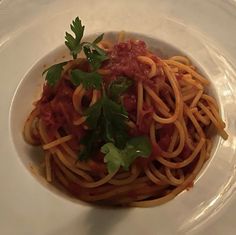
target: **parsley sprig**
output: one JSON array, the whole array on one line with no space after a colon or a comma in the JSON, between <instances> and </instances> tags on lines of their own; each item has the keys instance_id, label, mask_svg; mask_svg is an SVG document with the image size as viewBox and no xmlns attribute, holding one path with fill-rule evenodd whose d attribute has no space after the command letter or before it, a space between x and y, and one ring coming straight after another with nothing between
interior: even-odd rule
<instances>
[{"instance_id":1,"label":"parsley sprig","mask_svg":"<svg viewBox=\"0 0 236 235\"><path fill-rule=\"evenodd\" d=\"M66 32L65 37L65 44L69 49L73 59L76 59L79 53L83 50L84 53L90 66L90 71L83 71L77 68L72 70L70 74L71 82L76 86L82 84L85 89L102 89L103 97L85 111L84 115L88 118L85 119L89 129L84 137L80 142L84 147L78 156L79 160L86 160L92 157L95 152L100 151L105 154L104 158L109 174L117 170L121 167L126 170L128 170L133 161L138 157L148 157L151 152L151 145L147 137L141 136L133 138L128 138L126 122L128 119L128 114L121 103L121 96L133 83L131 80L125 77L119 77L115 80L105 89L102 85L102 77L97 71L101 66L104 61L108 59L107 53L96 45L103 39L103 34L99 35L93 42L81 42L84 35L85 26L83 26L79 16L75 18L70 26L72 34ZM52 86L56 85L60 78L63 71L63 67L68 63L68 61L60 63L54 64L42 73L46 75L45 79L48 85Z\"/></svg>"},{"instance_id":2,"label":"parsley sprig","mask_svg":"<svg viewBox=\"0 0 236 235\"><path fill-rule=\"evenodd\" d=\"M80 21L79 17L76 17L76 19L72 21L72 24L70 26L71 29L75 35L74 38L70 33L66 32L65 39L66 39L65 43L66 45L69 49L74 59L78 58L77 57L77 53L78 55L82 49L81 39L82 39L84 32L85 26L82 26L81 19Z\"/></svg>"},{"instance_id":3,"label":"parsley sprig","mask_svg":"<svg viewBox=\"0 0 236 235\"><path fill-rule=\"evenodd\" d=\"M100 151L105 154L104 158L109 174L117 170L121 167L127 171L134 160L139 157L148 157L151 152L151 145L147 137L141 136L133 138L128 138L126 122L128 119L128 114L122 105L117 102L117 96L119 96L129 88L132 84L128 78L124 77L121 77L114 81L113 81L106 91L103 88L103 97L97 102L86 110L84 115L87 116L86 123L90 129L81 142L84 146L83 150L79 153L78 160L86 160L92 157L96 152ZM109 96L106 96L108 92Z\"/></svg>"},{"instance_id":4,"label":"parsley sprig","mask_svg":"<svg viewBox=\"0 0 236 235\"><path fill-rule=\"evenodd\" d=\"M65 40L65 44L70 51L71 56L72 55L73 59L76 59L79 53L83 50L90 65L91 69L90 75L88 72L86 78L90 77L91 79L90 84L93 83L93 78L96 80L99 76L96 70L100 68L102 62L108 59L108 57L104 51L96 45L103 39L104 34L99 35L93 42L81 42L84 34L85 26L83 26L79 17L75 17L77 18L71 22L73 23L69 26L74 34L74 36L66 31ZM55 64L50 67L43 72L43 75L46 74L45 80L47 81L48 85L52 86L56 85L57 81L61 78L61 74L63 70L63 66L69 61L66 62ZM81 78L79 83L77 78L72 78L72 82L80 84L81 83L87 88L91 88L91 86L87 86L88 80L84 79L85 75L83 73L83 78ZM79 75L78 68L76 74ZM81 76L84 71L80 71ZM97 86L95 83L93 86ZM77 82L74 81L77 80Z\"/></svg>"},{"instance_id":5,"label":"parsley sprig","mask_svg":"<svg viewBox=\"0 0 236 235\"><path fill-rule=\"evenodd\" d=\"M116 101L119 100L120 96L130 87L133 85L133 81L128 78L124 76L119 76L117 79L112 81L109 86L109 97L111 97L111 99Z\"/></svg>"},{"instance_id":6,"label":"parsley sprig","mask_svg":"<svg viewBox=\"0 0 236 235\"><path fill-rule=\"evenodd\" d=\"M86 89L91 89L89 88L96 89L100 89L101 87L102 80L102 76L96 72L85 72L78 69L75 69L71 71L71 79L72 83L76 86L80 86L78 85L83 84L83 87Z\"/></svg>"},{"instance_id":7,"label":"parsley sprig","mask_svg":"<svg viewBox=\"0 0 236 235\"><path fill-rule=\"evenodd\" d=\"M128 115L123 106L118 104L112 100L104 94L100 100L90 107L89 107L85 113L85 116L87 116L86 122L90 129L90 130L83 139L82 142L85 146L83 150L79 155L79 160L85 160L90 158L93 152L97 151L102 144L109 142L114 143L116 147L123 148L125 145L128 137L126 129L127 129L125 122L128 118Z\"/></svg>"},{"instance_id":8,"label":"parsley sprig","mask_svg":"<svg viewBox=\"0 0 236 235\"><path fill-rule=\"evenodd\" d=\"M137 157L142 157L147 158L151 153L151 145L147 137L145 136L138 136L140 137L135 137L128 140L126 144L125 148L121 149L117 148L113 143L107 143L101 147L101 152L105 154L104 161L107 165L108 172L111 173L118 170L121 166L122 166L124 170L128 170L130 166Z\"/></svg>"},{"instance_id":9,"label":"parsley sprig","mask_svg":"<svg viewBox=\"0 0 236 235\"><path fill-rule=\"evenodd\" d=\"M46 78L45 78L47 82L50 86L54 86L60 78L61 76L62 70L63 72L63 66L68 62L63 62L61 63L52 65L52 66L47 69L43 72L43 76L46 72Z\"/></svg>"},{"instance_id":10,"label":"parsley sprig","mask_svg":"<svg viewBox=\"0 0 236 235\"><path fill-rule=\"evenodd\" d=\"M84 30L85 26L82 26L81 20L78 17L72 22L71 27L72 32L73 30L74 35L75 36L73 36L67 32L66 33L65 39L66 39L65 43L68 48L69 48L70 52L74 59L76 59L78 54L80 53L83 48L84 53L86 56L89 63L90 64L93 71L97 70L101 65L104 60L108 59L108 58L105 52L100 48L96 45L103 39L104 34L99 35L92 43L90 42L81 42L82 36L83 38Z\"/></svg>"}]
</instances>

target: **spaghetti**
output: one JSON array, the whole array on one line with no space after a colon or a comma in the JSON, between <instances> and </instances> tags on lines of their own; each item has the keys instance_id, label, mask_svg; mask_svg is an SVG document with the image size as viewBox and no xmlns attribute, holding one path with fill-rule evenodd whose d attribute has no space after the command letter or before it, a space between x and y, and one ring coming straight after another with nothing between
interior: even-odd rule
<instances>
[{"instance_id":1,"label":"spaghetti","mask_svg":"<svg viewBox=\"0 0 236 235\"><path fill-rule=\"evenodd\" d=\"M89 202L95 202L110 205L123 205L145 207L160 205L172 199L183 190L191 186L195 178L210 155L212 144L212 137L207 129L214 127L225 141L228 136L224 129L225 125L220 116L217 101L205 91L209 81L201 75L186 56L174 56L168 59L162 59L147 49L145 42L138 40L125 40L123 31L116 44L106 40L101 41L98 46L106 52L108 58L97 71L102 77L102 87L98 89L86 89L82 84L75 86L70 80L71 70L77 68L88 73L90 69L87 59L82 58L71 61L66 65L60 79L55 87L44 84L42 96L36 103L24 126L24 138L30 145L41 145L45 153L45 177L49 183L59 182L70 193L79 199ZM104 154L98 150L86 161L78 160L78 154L85 146L81 140L91 130L87 123L86 109L96 104L102 97L103 89L107 87L120 76L132 79L132 85L120 95L120 103L129 115L125 127L129 137L144 135L149 139L152 148L151 153L147 158L138 157L132 163L128 170L120 168L112 172L108 172L104 158Z\"/></svg>"}]
</instances>

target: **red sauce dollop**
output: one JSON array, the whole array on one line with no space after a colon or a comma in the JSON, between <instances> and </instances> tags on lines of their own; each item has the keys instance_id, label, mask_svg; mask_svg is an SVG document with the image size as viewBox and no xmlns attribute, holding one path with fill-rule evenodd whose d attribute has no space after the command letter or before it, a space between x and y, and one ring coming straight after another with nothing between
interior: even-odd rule
<instances>
[{"instance_id":1,"label":"red sauce dollop","mask_svg":"<svg viewBox=\"0 0 236 235\"><path fill-rule=\"evenodd\" d=\"M113 75L120 76L126 76L132 79L137 80L143 80L147 79L147 73L148 75L150 69L149 66L142 63L138 61L137 57L147 55L148 52L147 49L145 42L138 40L128 40L128 41L117 44L114 46L111 52L109 52L109 59L108 63L104 65L105 70L106 69L110 69L111 70Z\"/></svg>"}]
</instances>

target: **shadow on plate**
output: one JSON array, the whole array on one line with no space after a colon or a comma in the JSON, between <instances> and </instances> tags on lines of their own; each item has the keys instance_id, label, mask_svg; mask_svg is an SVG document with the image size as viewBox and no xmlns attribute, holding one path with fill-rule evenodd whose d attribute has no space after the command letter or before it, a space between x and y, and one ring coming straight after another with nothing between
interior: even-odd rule
<instances>
[{"instance_id":1,"label":"shadow on plate","mask_svg":"<svg viewBox=\"0 0 236 235\"><path fill-rule=\"evenodd\" d=\"M108 209L94 208L89 211L86 217L86 218L88 225L88 229L87 234L90 235L105 235L112 234L114 227L118 226L121 221L125 219L125 218L128 214L130 210L131 209L119 208L112 208Z\"/></svg>"},{"instance_id":2,"label":"shadow on plate","mask_svg":"<svg viewBox=\"0 0 236 235\"><path fill-rule=\"evenodd\" d=\"M57 235L61 234L74 235L108 235L113 234L114 230L114 228L118 226L119 226L120 222L125 219L129 213L131 209L123 208L104 208L94 207L96 208L92 208L88 211L83 213L65 225L60 227L55 231L49 234L50 235Z\"/></svg>"}]
</instances>

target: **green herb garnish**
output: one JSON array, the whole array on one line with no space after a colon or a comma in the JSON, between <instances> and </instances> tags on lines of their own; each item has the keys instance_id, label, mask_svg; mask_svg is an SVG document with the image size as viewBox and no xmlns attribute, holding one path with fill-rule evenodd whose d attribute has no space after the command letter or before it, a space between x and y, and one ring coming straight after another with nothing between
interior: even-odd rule
<instances>
[{"instance_id":1,"label":"green herb garnish","mask_svg":"<svg viewBox=\"0 0 236 235\"><path fill-rule=\"evenodd\" d=\"M50 86L54 86L60 78L61 77L61 73L63 70L63 66L68 62L61 62L63 63L56 64L50 67L43 72L43 76L46 72L46 77L45 79Z\"/></svg>"},{"instance_id":2,"label":"green herb garnish","mask_svg":"<svg viewBox=\"0 0 236 235\"><path fill-rule=\"evenodd\" d=\"M77 18L71 22L73 23L69 26L74 34L74 36L66 31L65 40L65 44L70 51L71 56L72 55L73 59L76 59L78 54L83 50L91 67L92 71L90 75L87 73L87 75L80 73L81 76L80 81L85 80L84 77L88 78L89 77L92 79L99 80L98 78L100 75L94 73L101 65L104 60L108 59L108 57L104 51L95 44L99 43L103 38L103 34L99 35L92 43L88 42L81 42L82 38L83 38L85 26L83 26L79 17L75 17ZM69 61L53 65L44 71L43 76L46 72L46 78L45 78L47 82L50 86L54 86L61 77L61 74L63 70L63 67ZM78 79L72 78L72 82L75 84L79 84L82 82L78 82ZM84 88L90 88L90 85L89 85ZM94 82L89 82L92 83ZM77 73L78 76L78 72Z\"/></svg>"},{"instance_id":3,"label":"green herb garnish","mask_svg":"<svg viewBox=\"0 0 236 235\"><path fill-rule=\"evenodd\" d=\"M118 170L122 166L124 170L128 170L130 166L137 157L142 157L147 158L151 153L151 145L147 137L143 136L138 136L140 137L131 138L129 141L128 140L124 149L120 149L116 147L113 143L107 143L101 147L101 152L105 154L104 161L107 165L108 172L111 173Z\"/></svg>"},{"instance_id":4,"label":"green herb garnish","mask_svg":"<svg viewBox=\"0 0 236 235\"><path fill-rule=\"evenodd\" d=\"M80 142L80 144L84 145L84 147L80 153L78 159L82 161L86 160L90 158L93 152L97 151L99 148L100 142L99 142L101 131L98 129L94 130L91 130L87 132L85 136L84 136Z\"/></svg>"},{"instance_id":5,"label":"green herb garnish","mask_svg":"<svg viewBox=\"0 0 236 235\"><path fill-rule=\"evenodd\" d=\"M82 42L85 28L82 24L80 19L77 16L70 26L72 34L66 32L65 37L65 44L69 49L73 59L76 59L79 53L83 50L83 51L90 66L90 71L83 71L79 69L72 69L70 78L72 83L76 86L82 84L85 89L102 89L103 93L103 97L85 111L84 115L86 116L86 123L89 129L80 142L84 146L78 157L81 160L86 160L93 156L93 153L100 151L105 154L104 161L106 163L109 174L116 171L122 166L124 170L128 170L133 161L138 157L143 157L147 158L151 153L151 145L147 137L143 136L132 138L128 138L126 121L128 120L128 114L125 110L120 101L120 96L129 89L129 87L133 85L133 81L126 77L122 76L119 77L110 84L106 89L102 85L102 77L97 71L101 66L104 61L108 59L107 53L96 45L103 39L103 34L99 35L93 42ZM55 86L61 76L64 67L69 61L55 64L43 72L43 76L46 73L45 79L50 86Z\"/></svg>"},{"instance_id":6,"label":"green herb garnish","mask_svg":"<svg viewBox=\"0 0 236 235\"><path fill-rule=\"evenodd\" d=\"M102 62L108 58L105 52L98 47L94 44L86 43L86 44L83 48L83 49L88 61L92 68L92 70L96 70L101 67Z\"/></svg>"},{"instance_id":7,"label":"green herb garnish","mask_svg":"<svg viewBox=\"0 0 236 235\"><path fill-rule=\"evenodd\" d=\"M84 32L85 26L82 26L81 19L80 21L79 17L76 17L76 18L72 23L70 26L72 31L73 31L75 35L74 37L70 34L67 31L66 34L65 39L66 39L65 43L67 47L68 47L70 51L72 56L73 56L73 59L75 59L77 58L77 54L79 54L82 49L81 39L82 39Z\"/></svg>"},{"instance_id":8,"label":"green herb garnish","mask_svg":"<svg viewBox=\"0 0 236 235\"><path fill-rule=\"evenodd\" d=\"M77 17L72 23L71 25L71 29L74 33L75 34L74 38L70 33L66 32L65 40L66 39L65 43L66 45L69 49L74 59L76 59L78 54L79 54L83 48L83 50L86 56L88 61L92 68L92 70L96 70L100 67L102 62L108 58L105 52L95 44L99 43L103 38L104 34L99 35L92 43L88 42L81 42L82 36L83 38L84 30L85 26L82 26L81 20Z\"/></svg>"},{"instance_id":9,"label":"green herb garnish","mask_svg":"<svg viewBox=\"0 0 236 235\"><path fill-rule=\"evenodd\" d=\"M66 39L65 43L66 45L69 49L74 59L76 59L78 54L80 53L82 49L83 49L86 56L93 69L96 69L100 67L102 61L106 60L107 58L106 54L102 49L95 45L98 43L103 39L104 34L99 35L92 43L88 42L81 42L82 37L83 37L85 26L82 26L81 20L77 16L76 18L72 23L70 26L74 34L74 36L67 32L66 33L65 39Z\"/></svg>"},{"instance_id":10,"label":"green herb garnish","mask_svg":"<svg viewBox=\"0 0 236 235\"><path fill-rule=\"evenodd\" d=\"M124 93L131 85L132 87L133 81L123 76L121 76L116 79L117 80L112 81L109 87L109 97L114 100L118 100L118 99L122 93Z\"/></svg>"},{"instance_id":11,"label":"green herb garnish","mask_svg":"<svg viewBox=\"0 0 236 235\"><path fill-rule=\"evenodd\" d=\"M97 44L101 41L102 41L104 34L104 33L100 35L93 41L93 45ZM99 47L99 49L100 49L100 48Z\"/></svg>"},{"instance_id":12,"label":"green herb garnish","mask_svg":"<svg viewBox=\"0 0 236 235\"><path fill-rule=\"evenodd\" d=\"M81 84L82 84L85 89L89 89L91 88L96 89L100 89L101 87L102 78L101 75L96 72L84 72L78 69L76 69L71 71L71 80L73 84L77 86Z\"/></svg>"},{"instance_id":13,"label":"green herb garnish","mask_svg":"<svg viewBox=\"0 0 236 235\"><path fill-rule=\"evenodd\" d=\"M90 146L98 146L97 142L103 143L112 142L116 146L120 148L124 147L128 137L127 135L125 122L128 118L127 112L124 109L124 107L116 103L110 99L106 95L100 99L100 100L90 107L89 107L85 113L85 116L87 116L86 122L90 129L90 136L97 136L97 138L89 138L86 136L82 141L85 146L84 150L79 155L79 160L91 158L90 157L91 150ZM93 148L94 151L98 150L97 148Z\"/></svg>"}]
</instances>

